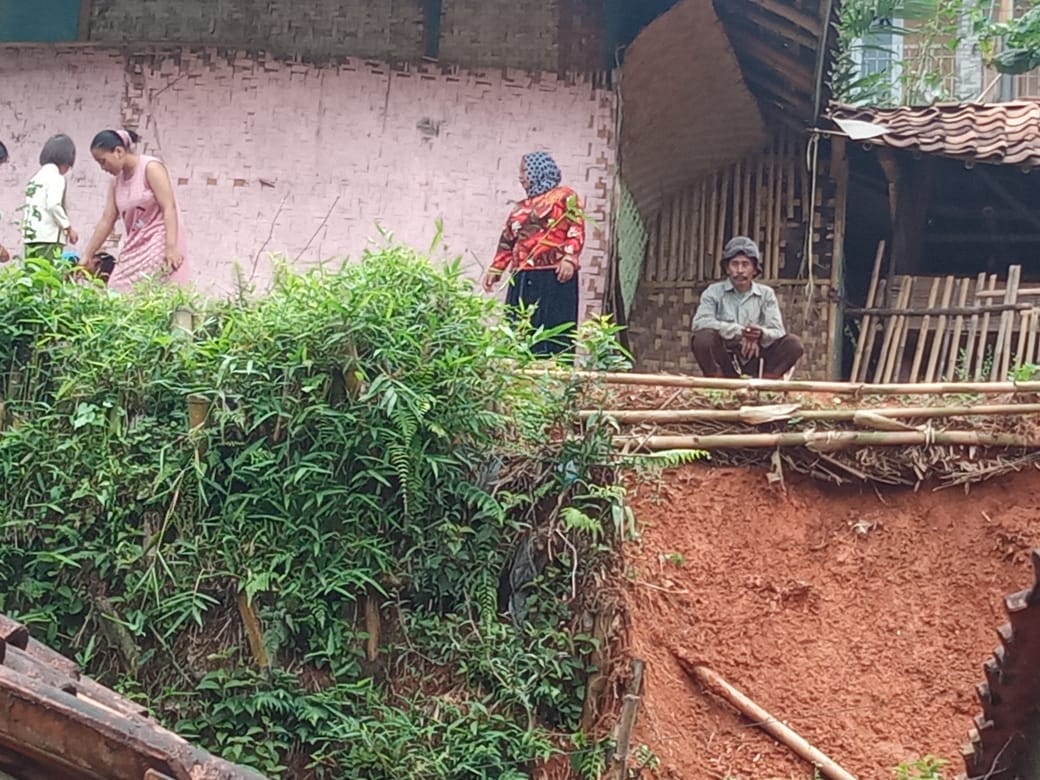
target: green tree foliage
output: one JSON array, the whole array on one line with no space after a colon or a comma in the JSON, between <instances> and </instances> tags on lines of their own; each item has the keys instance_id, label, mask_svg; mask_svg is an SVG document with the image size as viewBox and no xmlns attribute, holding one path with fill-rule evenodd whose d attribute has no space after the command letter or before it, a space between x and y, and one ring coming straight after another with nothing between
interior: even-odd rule
<instances>
[{"instance_id":1,"label":"green tree foliage","mask_svg":"<svg viewBox=\"0 0 1040 780\"><path fill-rule=\"evenodd\" d=\"M205 306L183 293L158 287L125 297L70 280L45 262L0 270L0 609L27 623L37 636L85 663L89 672L146 702L165 723L223 756L277 776L397 778L525 778L532 763L553 754L578 728L592 639L581 633L581 586L602 564L618 523L576 528L566 516L623 518L608 467L609 437L604 431L571 432L566 425L577 397L574 385L556 379L518 378L505 366L527 363L526 336L504 323L499 305L473 292L457 264L438 268L408 249L392 246L334 271L280 272L269 295ZM598 329L588 361L617 361L617 344ZM366 610L375 603L382 617L377 658L369 658ZM190 336L171 328L171 314L180 306L200 312ZM189 427L188 398L206 413L204 425ZM250 645L248 614L263 628L260 640Z\"/></svg>"},{"instance_id":2,"label":"green tree foliage","mask_svg":"<svg viewBox=\"0 0 1040 780\"><path fill-rule=\"evenodd\" d=\"M836 99L849 104L888 106L898 101L908 105L920 105L954 97L944 92L942 62L967 34L985 36L990 26L988 12L990 0L843 0L840 10L839 49L833 76L833 88ZM890 71L862 75L856 67L857 58L870 51L895 55L894 47L878 42L880 33L903 40L906 45L913 45L916 56L894 61Z\"/></svg>"}]
</instances>

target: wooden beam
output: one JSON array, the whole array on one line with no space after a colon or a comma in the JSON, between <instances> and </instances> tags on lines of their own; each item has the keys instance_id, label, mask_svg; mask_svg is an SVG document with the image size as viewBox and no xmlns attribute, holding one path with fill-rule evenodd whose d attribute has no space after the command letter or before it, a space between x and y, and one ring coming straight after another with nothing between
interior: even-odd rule
<instances>
[{"instance_id":1,"label":"wooden beam","mask_svg":"<svg viewBox=\"0 0 1040 780\"><path fill-rule=\"evenodd\" d=\"M815 51L818 45L816 38L805 28L785 18L780 14L764 7L764 3L757 2L753 3L745 3L742 11L739 15L735 13L726 17L727 22L732 19L744 19L745 23L773 33L811 51ZM735 48L739 50L742 41L734 44Z\"/></svg>"}]
</instances>

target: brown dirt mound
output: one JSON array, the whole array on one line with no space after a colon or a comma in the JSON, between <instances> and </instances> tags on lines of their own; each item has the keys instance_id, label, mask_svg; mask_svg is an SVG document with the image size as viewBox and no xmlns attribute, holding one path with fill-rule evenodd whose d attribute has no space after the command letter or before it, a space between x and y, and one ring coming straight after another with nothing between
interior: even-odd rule
<instances>
[{"instance_id":1,"label":"brown dirt mound","mask_svg":"<svg viewBox=\"0 0 1040 780\"><path fill-rule=\"evenodd\" d=\"M996 627L1005 620L1003 596L1033 583L1028 551L1040 543L1040 471L1031 470L963 491L839 489L801 478L787 482L786 491L768 486L763 471L692 466L670 471L660 483L632 487L629 494L643 534L626 561L631 655L646 660L646 686L633 744L646 744L660 760L659 776L683 779L808 780L813 770L686 676L674 654L705 663L860 778L891 778L897 764L929 753L949 760L948 775L963 771L960 749L979 707L973 686L983 679L982 663L997 644Z\"/></svg>"}]
</instances>

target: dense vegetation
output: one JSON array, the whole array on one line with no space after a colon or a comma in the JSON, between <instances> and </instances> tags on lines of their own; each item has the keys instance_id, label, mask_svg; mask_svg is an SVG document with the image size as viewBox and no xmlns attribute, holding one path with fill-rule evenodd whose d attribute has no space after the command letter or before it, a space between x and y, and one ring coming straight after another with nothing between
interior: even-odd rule
<instances>
[{"instance_id":1,"label":"dense vegetation","mask_svg":"<svg viewBox=\"0 0 1040 780\"><path fill-rule=\"evenodd\" d=\"M246 295L213 305L161 287L122 297L76 281L44 263L0 272L0 607L104 681L146 702L164 723L219 754L277 777L526 778L533 764L563 750L588 773L602 761L595 738L579 733L586 680L596 653L583 584L601 573L607 547L627 520L605 463L609 439L594 428L577 437L561 422L574 404L575 388L565 382L516 378L506 361L527 362L529 335L507 326L497 304L473 293L457 265L436 266L407 248L389 247L336 270L282 271L268 296ZM613 359L609 330L593 329L591 360ZM170 325L179 307L197 312L186 332Z\"/></svg>"}]
</instances>

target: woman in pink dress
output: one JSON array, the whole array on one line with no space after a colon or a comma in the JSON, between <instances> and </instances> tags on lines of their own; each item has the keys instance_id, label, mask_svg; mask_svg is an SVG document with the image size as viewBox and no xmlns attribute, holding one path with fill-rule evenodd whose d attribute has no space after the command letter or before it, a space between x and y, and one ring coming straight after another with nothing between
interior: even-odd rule
<instances>
[{"instance_id":1,"label":"woman in pink dress","mask_svg":"<svg viewBox=\"0 0 1040 780\"><path fill-rule=\"evenodd\" d=\"M132 150L139 137L131 130L103 130L95 136L91 145L91 153L102 169L115 177L107 198L104 213L84 251L84 263L92 272L96 272L96 256L120 217L123 221L125 234L119 257L109 280L109 286L125 291L146 277L182 284L187 281L187 267L185 263L185 234L168 172L164 164L157 158L137 153Z\"/></svg>"}]
</instances>

